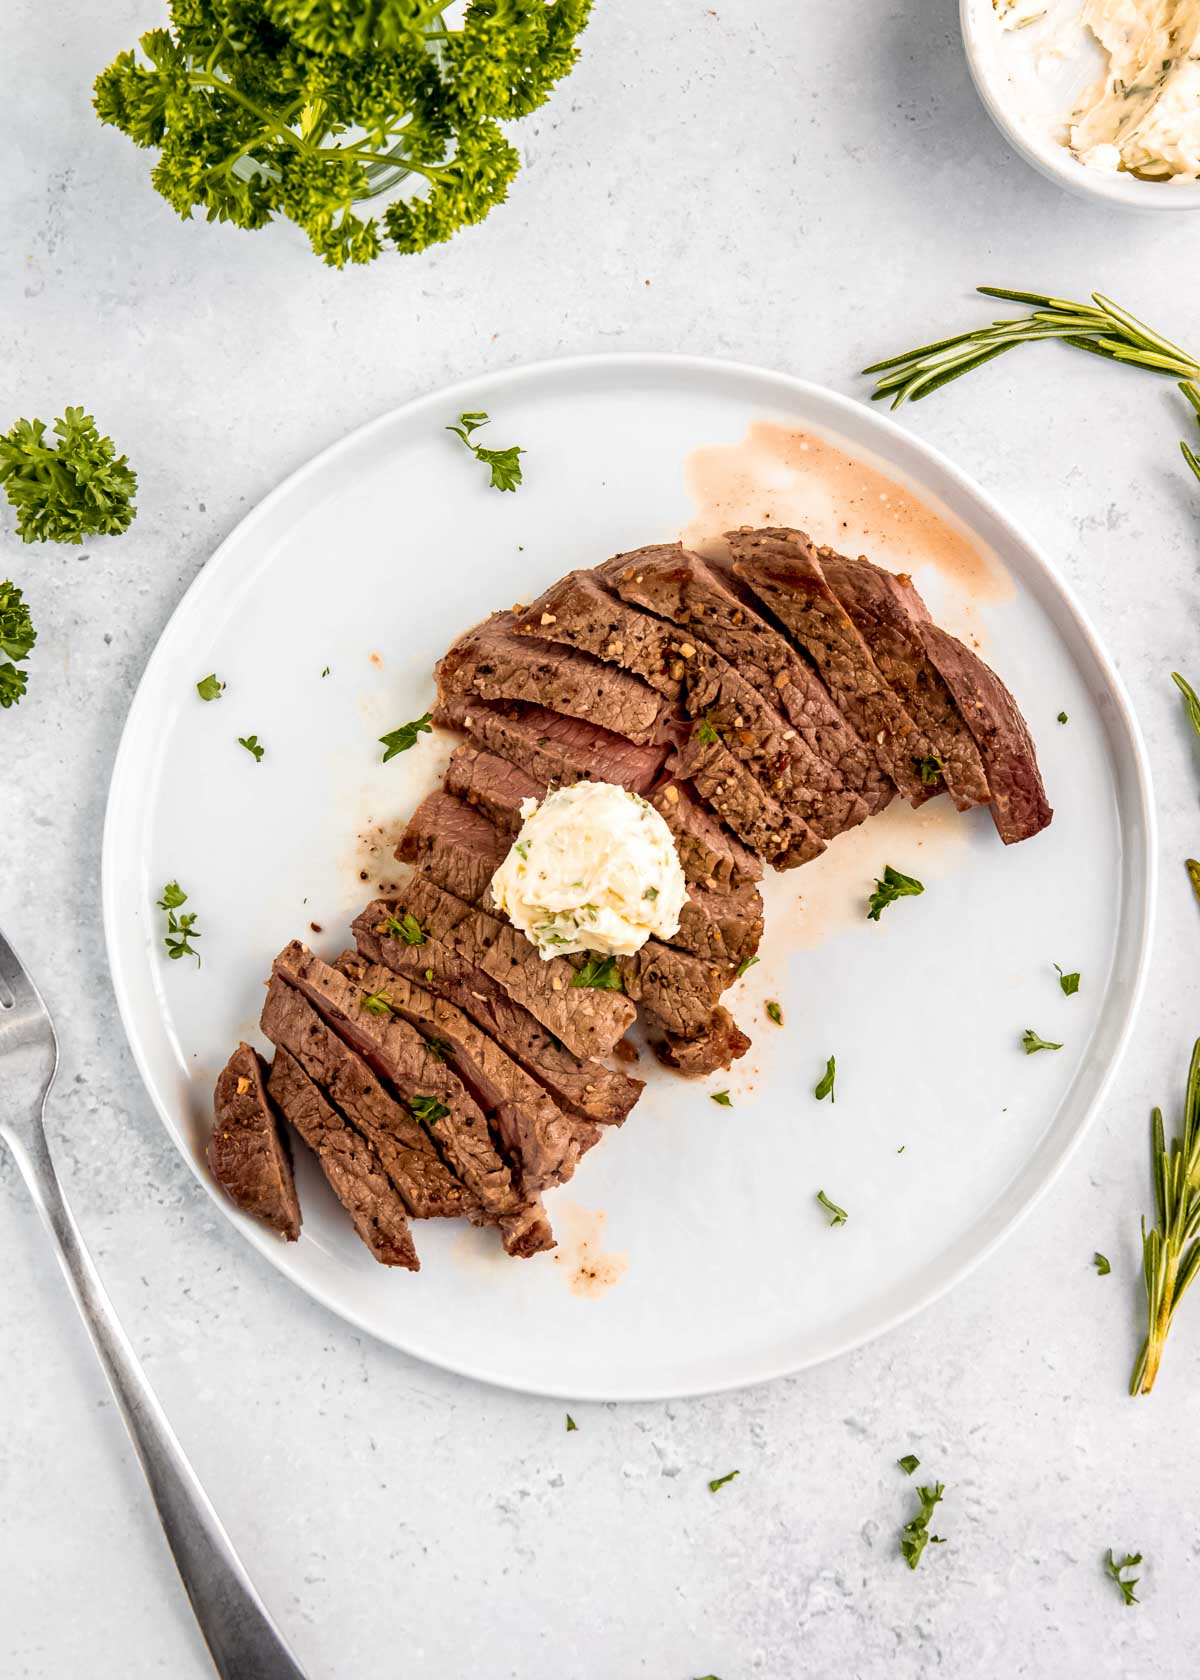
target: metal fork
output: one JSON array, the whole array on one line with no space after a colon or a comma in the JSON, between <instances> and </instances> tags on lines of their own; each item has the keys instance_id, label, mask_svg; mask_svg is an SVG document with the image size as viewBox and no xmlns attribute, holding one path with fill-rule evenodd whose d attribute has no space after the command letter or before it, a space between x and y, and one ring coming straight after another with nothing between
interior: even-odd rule
<instances>
[{"instance_id":1,"label":"metal fork","mask_svg":"<svg viewBox=\"0 0 1200 1680\"><path fill-rule=\"evenodd\" d=\"M141 1460L171 1550L218 1673L226 1680L304 1680L304 1675L272 1621L163 1412L118 1321L62 1193L52 1161L43 1124L44 1107L58 1067L58 1046L53 1024L41 996L9 944L0 933L0 1135L8 1145L55 1244L57 1256Z\"/></svg>"}]
</instances>

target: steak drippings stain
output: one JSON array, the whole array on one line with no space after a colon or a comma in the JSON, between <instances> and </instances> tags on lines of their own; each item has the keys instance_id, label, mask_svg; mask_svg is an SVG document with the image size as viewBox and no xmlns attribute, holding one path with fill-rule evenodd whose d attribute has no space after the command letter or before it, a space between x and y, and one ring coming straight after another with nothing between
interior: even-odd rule
<instances>
[{"instance_id":1,"label":"steak drippings stain","mask_svg":"<svg viewBox=\"0 0 1200 1680\"><path fill-rule=\"evenodd\" d=\"M604 1210L590 1210L576 1203L560 1201L556 1196L553 1207L553 1217L559 1245L553 1254L554 1264L563 1271L572 1294L584 1299L598 1299L622 1280L630 1261L626 1252L608 1253L603 1248L607 1214Z\"/></svg>"},{"instance_id":2,"label":"steak drippings stain","mask_svg":"<svg viewBox=\"0 0 1200 1680\"><path fill-rule=\"evenodd\" d=\"M1013 580L995 556L979 547L948 515L865 460L856 458L820 435L757 420L738 443L696 450L686 462L686 482L698 510L681 534L685 546L722 558L721 533L745 525L793 525L807 532L813 541L852 555L861 550L893 571L933 567L956 593L973 601L1002 601L1014 596ZM934 613L940 623L945 616L938 603Z\"/></svg>"}]
</instances>

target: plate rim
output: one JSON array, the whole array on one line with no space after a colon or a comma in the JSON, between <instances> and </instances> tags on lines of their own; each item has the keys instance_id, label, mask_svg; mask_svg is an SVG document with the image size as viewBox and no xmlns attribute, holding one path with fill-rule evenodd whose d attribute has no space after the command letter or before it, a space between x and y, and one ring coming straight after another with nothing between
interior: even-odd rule
<instances>
[{"instance_id":1,"label":"plate rim","mask_svg":"<svg viewBox=\"0 0 1200 1680\"><path fill-rule=\"evenodd\" d=\"M195 1178L221 1213L291 1285L354 1328L409 1357L476 1382L543 1398L622 1403L692 1398L750 1388L820 1366L891 1333L939 1301L994 1254L1053 1187L1089 1132L1123 1061L1143 1001L1153 946L1159 885L1158 823L1149 758L1138 719L1121 674L1098 636L1072 584L1057 569L1039 543L981 485L936 446L864 402L797 375L730 358L664 351L619 351L545 358L467 377L425 391L382 412L334 440L291 471L238 520L204 562L162 626L130 700L111 770L102 831L101 903L107 965L123 1029L142 1083L163 1127ZM213 586L225 554L308 478L390 426L440 405L452 405L463 392L622 368L634 370L735 376L770 384L799 402L811 399L899 444L977 503L1030 558L1061 601L1106 682L1115 704L1115 719L1127 741L1146 856L1134 975L1112 1051L1094 1092L1072 1134L1062 1142L1033 1189L969 1255L945 1267L945 1275L873 1326L828 1342L808 1357L781 1358L760 1374L713 1381L624 1386L617 1380L602 1388L567 1389L546 1381L522 1381L416 1347L399 1334L390 1334L316 1280L298 1277L287 1264L284 1246L235 1207L176 1136L168 1106L157 1090L136 1028L134 1007L119 959L116 829L134 752L133 735L142 700L169 659L172 630L194 602Z\"/></svg>"}]
</instances>

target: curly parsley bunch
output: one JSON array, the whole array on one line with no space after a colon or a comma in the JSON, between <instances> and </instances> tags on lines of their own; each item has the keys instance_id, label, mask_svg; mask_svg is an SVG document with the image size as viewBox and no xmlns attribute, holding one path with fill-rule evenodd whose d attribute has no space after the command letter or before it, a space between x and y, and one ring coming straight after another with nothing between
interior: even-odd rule
<instances>
[{"instance_id":1,"label":"curly parsley bunch","mask_svg":"<svg viewBox=\"0 0 1200 1680\"><path fill-rule=\"evenodd\" d=\"M27 673L18 666L27 660L37 638L21 589L9 581L0 582L0 655L6 656L0 664L0 707L7 709L20 701L27 690Z\"/></svg>"},{"instance_id":2,"label":"curly parsley bunch","mask_svg":"<svg viewBox=\"0 0 1200 1680\"><path fill-rule=\"evenodd\" d=\"M112 438L100 436L92 416L79 407L68 407L51 428L58 442L48 442L46 424L39 419L18 419L0 439L0 481L11 505L17 510L17 532L23 541L77 544L96 535L118 535L127 530L136 513L133 497L137 489L137 477L124 455L118 456Z\"/></svg>"},{"instance_id":3,"label":"curly parsley bunch","mask_svg":"<svg viewBox=\"0 0 1200 1680\"><path fill-rule=\"evenodd\" d=\"M171 26L141 36L141 55L125 51L96 80L94 103L100 118L159 154L152 183L185 220L200 208L209 219L257 229L281 214L303 227L317 253L331 266L371 261L389 241L399 252L417 252L484 218L505 196L520 161L497 124L537 109L574 63L592 0L470 0L460 28L444 22L452 0L170 0ZM423 191L394 199L376 216L354 206L391 185L399 167L422 179Z\"/></svg>"}]
</instances>

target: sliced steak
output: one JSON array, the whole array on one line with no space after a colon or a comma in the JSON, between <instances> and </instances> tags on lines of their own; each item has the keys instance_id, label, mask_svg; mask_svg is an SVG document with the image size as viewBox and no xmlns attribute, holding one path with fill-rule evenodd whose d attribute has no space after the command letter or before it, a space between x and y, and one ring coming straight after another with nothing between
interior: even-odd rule
<instances>
[{"instance_id":1,"label":"sliced steak","mask_svg":"<svg viewBox=\"0 0 1200 1680\"><path fill-rule=\"evenodd\" d=\"M675 768L680 776L687 778L725 824L751 848L761 853L777 870L798 867L824 852L825 844L797 815L785 811L739 759L735 758L721 738L706 739L707 732L698 724L676 755Z\"/></svg>"},{"instance_id":2,"label":"sliced steak","mask_svg":"<svg viewBox=\"0 0 1200 1680\"><path fill-rule=\"evenodd\" d=\"M460 637L436 667L439 697L458 696L491 701L513 701L535 704L597 725L637 743L648 744L655 738L662 708L660 699L648 685L631 674L579 653L564 653L558 645L513 634L514 614L502 611Z\"/></svg>"},{"instance_id":3,"label":"sliced steak","mask_svg":"<svg viewBox=\"0 0 1200 1680\"><path fill-rule=\"evenodd\" d=\"M416 1120L384 1089L365 1061L329 1028L306 998L289 986L279 975L272 975L261 1019L263 1033L278 1047L290 1052L327 1098L372 1145L412 1218L466 1216L477 1209L477 1200L453 1176L439 1156L433 1142Z\"/></svg>"},{"instance_id":4,"label":"sliced steak","mask_svg":"<svg viewBox=\"0 0 1200 1680\"><path fill-rule=\"evenodd\" d=\"M425 934L447 945L451 952L488 975L582 1060L609 1053L637 1016L635 1006L619 993L572 987L574 971L562 958L545 959L523 935L499 919L469 905L421 878L412 878L396 894L392 909L397 915L412 914Z\"/></svg>"},{"instance_id":5,"label":"sliced steak","mask_svg":"<svg viewBox=\"0 0 1200 1680\"><path fill-rule=\"evenodd\" d=\"M274 1057L267 1089L272 1100L316 1156L330 1186L351 1218L355 1230L378 1263L418 1271L419 1265L403 1202L373 1148L336 1112L290 1054L281 1048Z\"/></svg>"},{"instance_id":6,"label":"sliced steak","mask_svg":"<svg viewBox=\"0 0 1200 1680\"><path fill-rule=\"evenodd\" d=\"M530 798L541 800L550 783L537 781L516 765L464 742L453 751L447 767L444 784L447 792L473 805L503 832L514 836L523 821L520 810L523 801Z\"/></svg>"},{"instance_id":7,"label":"sliced steak","mask_svg":"<svg viewBox=\"0 0 1200 1680\"><path fill-rule=\"evenodd\" d=\"M761 893L752 882L739 888L723 891L692 885L682 911L679 930L671 944L719 967L729 984L729 977L744 962L755 954L762 937L764 923Z\"/></svg>"},{"instance_id":8,"label":"sliced steak","mask_svg":"<svg viewBox=\"0 0 1200 1680\"><path fill-rule=\"evenodd\" d=\"M979 748L991 793L991 811L998 833L1006 845L1028 838L1048 827L1053 815L1040 774L1035 749L1023 716L1005 685L978 656L951 635L931 623L920 624L923 646L949 689Z\"/></svg>"},{"instance_id":9,"label":"sliced steak","mask_svg":"<svg viewBox=\"0 0 1200 1680\"><path fill-rule=\"evenodd\" d=\"M251 1046L241 1042L217 1080L214 1097L214 1128L207 1147L207 1156L213 1175L233 1201L243 1211L265 1222L288 1241L297 1241L302 1225L288 1143L265 1089L262 1060Z\"/></svg>"},{"instance_id":10,"label":"sliced steak","mask_svg":"<svg viewBox=\"0 0 1200 1680\"><path fill-rule=\"evenodd\" d=\"M882 767L913 804L919 804L939 790L922 783L918 763L934 755L933 748L880 671L868 647L827 581L816 552L804 533L788 529L728 533L735 574L747 584L814 661L837 704L864 741L871 744Z\"/></svg>"},{"instance_id":11,"label":"sliced steak","mask_svg":"<svg viewBox=\"0 0 1200 1680\"><path fill-rule=\"evenodd\" d=\"M864 800L847 785L840 772L814 753L802 735L773 706L774 689L757 687L701 639L614 597L592 572L574 572L554 585L514 622L515 633L539 635L614 663L642 678L671 701L678 700L687 715L717 731L726 747L789 813L795 813L819 835L827 839L862 820L868 812Z\"/></svg>"},{"instance_id":12,"label":"sliced steak","mask_svg":"<svg viewBox=\"0 0 1200 1680\"><path fill-rule=\"evenodd\" d=\"M465 731L482 747L516 765L545 786L570 784L586 778L613 782L645 796L658 780L670 750L668 745L639 746L608 729L547 710L544 706L489 705L452 694L441 697L432 717L439 726Z\"/></svg>"},{"instance_id":13,"label":"sliced steak","mask_svg":"<svg viewBox=\"0 0 1200 1680\"><path fill-rule=\"evenodd\" d=\"M724 987L732 977L727 968L719 966L650 939L637 953L614 958L627 996L637 1002L648 1025L666 1033L687 1036L705 1032Z\"/></svg>"},{"instance_id":14,"label":"sliced steak","mask_svg":"<svg viewBox=\"0 0 1200 1680\"><path fill-rule=\"evenodd\" d=\"M688 783L673 778L652 795L651 802L663 817L674 836L687 879L716 888L734 888L761 880L763 868L760 858L733 835L695 795Z\"/></svg>"},{"instance_id":15,"label":"sliced steak","mask_svg":"<svg viewBox=\"0 0 1200 1680\"><path fill-rule=\"evenodd\" d=\"M861 794L867 815L886 806L895 788L872 754L846 722L817 673L788 641L749 604L751 596L731 573L676 544L656 545L617 556L597 569L597 573L623 600L664 618L708 644L764 695L768 694L813 753L836 771L844 786Z\"/></svg>"},{"instance_id":16,"label":"sliced steak","mask_svg":"<svg viewBox=\"0 0 1200 1680\"><path fill-rule=\"evenodd\" d=\"M274 972L305 997L325 1020L389 1086L432 1137L445 1164L477 1201L476 1222L499 1224L509 1253L528 1254L554 1245L543 1209L530 1206L493 1146L485 1116L456 1071L395 1003L390 985L382 997L393 1012L378 1013L364 1005L365 992L341 971L323 962L299 942L293 942L275 959Z\"/></svg>"},{"instance_id":17,"label":"sliced steak","mask_svg":"<svg viewBox=\"0 0 1200 1680\"><path fill-rule=\"evenodd\" d=\"M510 849L510 840L481 812L446 791L438 790L422 801L406 827L395 856L469 904L479 903L487 894L491 880Z\"/></svg>"},{"instance_id":18,"label":"sliced steak","mask_svg":"<svg viewBox=\"0 0 1200 1680\"><path fill-rule=\"evenodd\" d=\"M509 1161L518 1173L524 1190L530 1195L571 1178L581 1154L602 1135L598 1126L563 1115L543 1088L457 1007L377 962L349 953L339 960L339 969L369 991L386 995L392 1011L440 1047L441 1053L492 1121Z\"/></svg>"},{"instance_id":19,"label":"sliced steak","mask_svg":"<svg viewBox=\"0 0 1200 1680\"><path fill-rule=\"evenodd\" d=\"M352 927L360 950L374 962L382 961L393 973L402 974L459 1007L548 1091L564 1112L602 1124L622 1124L645 1085L597 1061L576 1058L522 1006L514 1002L497 982L450 951L433 938L418 947L388 933L391 905L379 899L364 909Z\"/></svg>"},{"instance_id":20,"label":"sliced steak","mask_svg":"<svg viewBox=\"0 0 1200 1680\"><path fill-rule=\"evenodd\" d=\"M990 791L979 752L946 684L927 655L920 634L919 621L931 618L910 578L885 571L864 558L851 559L822 548L819 556L825 576L872 653L878 668L932 746L937 759L920 773L943 783L960 811L990 802Z\"/></svg>"},{"instance_id":21,"label":"sliced steak","mask_svg":"<svg viewBox=\"0 0 1200 1680\"><path fill-rule=\"evenodd\" d=\"M692 1037L669 1036L654 1045L656 1053L665 1064L686 1077L702 1077L718 1070L728 1069L734 1060L742 1058L750 1047L751 1041L722 1006L714 1011L704 1032Z\"/></svg>"}]
</instances>

